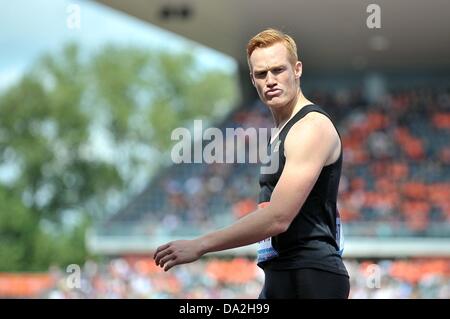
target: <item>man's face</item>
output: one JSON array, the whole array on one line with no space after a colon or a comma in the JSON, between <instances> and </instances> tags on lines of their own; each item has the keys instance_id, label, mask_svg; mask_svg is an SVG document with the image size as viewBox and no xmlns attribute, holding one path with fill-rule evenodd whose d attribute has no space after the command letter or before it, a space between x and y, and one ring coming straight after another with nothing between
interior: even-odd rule
<instances>
[{"instance_id":1,"label":"man's face","mask_svg":"<svg viewBox=\"0 0 450 319\"><path fill-rule=\"evenodd\" d=\"M264 48L256 48L250 57L250 64L252 68L251 73L252 82L256 89L262 101L270 107L275 108L282 107L293 101L298 91L300 81L296 81L301 77L302 66L299 61L293 66L289 58L289 52L285 46L281 43L275 43L274 45Z\"/></svg>"}]
</instances>

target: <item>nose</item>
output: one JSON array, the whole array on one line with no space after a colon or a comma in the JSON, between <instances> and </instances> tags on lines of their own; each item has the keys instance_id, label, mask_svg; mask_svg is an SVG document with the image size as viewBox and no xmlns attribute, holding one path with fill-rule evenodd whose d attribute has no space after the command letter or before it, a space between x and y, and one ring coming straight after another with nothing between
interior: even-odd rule
<instances>
[{"instance_id":1,"label":"nose","mask_svg":"<svg viewBox=\"0 0 450 319\"><path fill-rule=\"evenodd\" d=\"M276 85L277 84L275 75L271 72L269 72L271 71L267 72L266 82L266 86L268 87L272 87Z\"/></svg>"}]
</instances>

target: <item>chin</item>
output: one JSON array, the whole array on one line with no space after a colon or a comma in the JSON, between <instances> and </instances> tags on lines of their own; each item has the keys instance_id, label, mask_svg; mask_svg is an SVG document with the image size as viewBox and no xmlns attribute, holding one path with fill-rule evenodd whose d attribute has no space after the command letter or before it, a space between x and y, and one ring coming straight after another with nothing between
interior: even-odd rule
<instances>
[{"instance_id":1,"label":"chin","mask_svg":"<svg viewBox=\"0 0 450 319\"><path fill-rule=\"evenodd\" d=\"M273 108L280 108L286 105L287 103L288 102L284 99L274 98L275 99L267 100L266 101L266 105Z\"/></svg>"}]
</instances>

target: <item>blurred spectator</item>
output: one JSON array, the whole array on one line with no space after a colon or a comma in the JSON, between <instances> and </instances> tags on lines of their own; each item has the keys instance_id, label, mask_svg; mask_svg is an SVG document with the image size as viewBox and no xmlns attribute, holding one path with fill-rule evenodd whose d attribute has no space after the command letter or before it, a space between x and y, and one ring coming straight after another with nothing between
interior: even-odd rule
<instances>
[{"instance_id":1,"label":"blurred spectator","mask_svg":"<svg viewBox=\"0 0 450 319\"><path fill-rule=\"evenodd\" d=\"M57 298L141 298L163 299L167 298L206 299L239 298L254 299L258 296L263 284L263 274L251 258L237 257L229 259L222 259L212 258L175 268L169 272L165 272L155 265L153 259L141 257L112 259L108 262L95 263L91 261L87 262L82 270L82 283L81 288L68 288L64 275L60 272L58 277L53 282L53 286L43 294L30 297ZM375 261L367 260L345 260L351 279L350 298L355 299L417 298L450 299L450 259L434 259L382 260Z\"/></svg>"}]
</instances>

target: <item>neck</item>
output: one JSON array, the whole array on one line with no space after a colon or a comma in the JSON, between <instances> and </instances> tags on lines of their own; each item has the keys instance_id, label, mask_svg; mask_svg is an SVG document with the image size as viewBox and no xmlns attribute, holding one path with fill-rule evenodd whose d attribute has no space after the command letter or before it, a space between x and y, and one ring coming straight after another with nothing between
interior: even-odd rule
<instances>
[{"instance_id":1,"label":"neck","mask_svg":"<svg viewBox=\"0 0 450 319\"><path fill-rule=\"evenodd\" d=\"M284 124L306 105L312 104L312 102L305 98L302 92L299 87L298 93L295 98L288 104L284 107L281 108L276 111L272 109L272 114L277 128L281 128Z\"/></svg>"}]
</instances>

